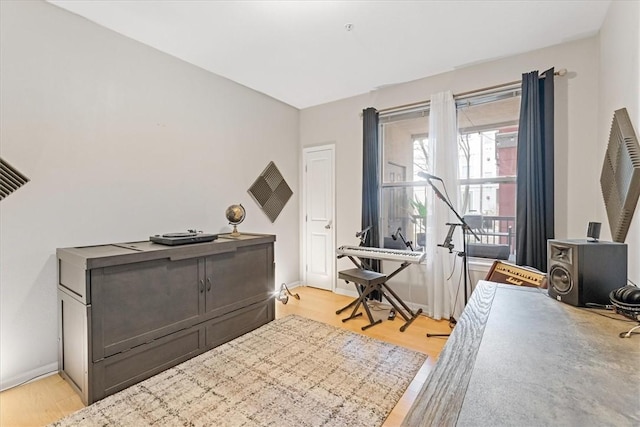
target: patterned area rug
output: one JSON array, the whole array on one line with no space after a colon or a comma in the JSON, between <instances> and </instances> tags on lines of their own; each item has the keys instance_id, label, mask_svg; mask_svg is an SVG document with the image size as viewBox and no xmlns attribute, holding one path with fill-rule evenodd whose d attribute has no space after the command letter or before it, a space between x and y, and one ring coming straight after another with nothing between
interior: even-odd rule
<instances>
[{"instance_id":1,"label":"patterned area rug","mask_svg":"<svg viewBox=\"0 0 640 427\"><path fill-rule=\"evenodd\" d=\"M268 324L83 409L53 424L57 426L85 425L90 426L288 426L378 426L383 423L427 357L426 355L298 316L291 315Z\"/></svg>"}]
</instances>

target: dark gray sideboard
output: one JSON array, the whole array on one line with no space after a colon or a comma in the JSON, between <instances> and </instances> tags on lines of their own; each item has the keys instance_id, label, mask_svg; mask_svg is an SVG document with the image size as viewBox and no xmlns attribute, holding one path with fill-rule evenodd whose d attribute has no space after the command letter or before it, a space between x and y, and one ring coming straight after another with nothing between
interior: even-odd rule
<instances>
[{"instance_id":1,"label":"dark gray sideboard","mask_svg":"<svg viewBox=\"0 0 640 427\"><path fill-rule=\"evenodd\" d=\"M620 338L619 333L630 329L636 323L604 317L605 312L574 307L550 298L545 290L480 281L438 360L402 424L407 427L454 426L640 426L640 410L638 399L640 395L640 353L639 336Z\"/></svg>"},{"instance_id":2,"label":"dark gray sideboard","mask_svg":"<svg viewBox=\"0 0 640 427\"><path fill-rule=\"evenodd\" d=\"M212 242L175 246L160 245L148 241L57 249L58 269L59 373L76 389L85 404L92 403L254 329L274 319L274 235L244 234L237 239L223 236Z\"/></svg>"}]
</instances>

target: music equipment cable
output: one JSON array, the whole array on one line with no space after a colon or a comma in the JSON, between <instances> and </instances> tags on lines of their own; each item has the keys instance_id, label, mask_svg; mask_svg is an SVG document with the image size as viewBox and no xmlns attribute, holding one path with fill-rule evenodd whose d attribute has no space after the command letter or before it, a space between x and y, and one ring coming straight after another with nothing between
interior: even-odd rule
<instances>
[{"instance_id":1,"label":"music equipment cable","mask_svg":"<svg viewBox=\"0 0 640 427\"><path fill-rule=\"evenodd\" d=\"M610 292L609 296L611 304L603 304L585 303L587 309L612 311L623 318L618 318L594 311L591 312L613 320L636 323L636 325L627 331L621 332L617 335L621 338L630 338L634 335L640 335L640 288L637 287L634 282L627 278L627 281L632 284L614 290Z\"/></svg>"},{"instance_id":2,"label":"music equipment cable","mask_svg":"<svg viewBox=\"0 0 640 427\"><path fill-rule=\"evenodd\" d=\"M617 317L605 314L595 310L610 311L614 314L617 314L613 309L606 306L597 307L593 306L589 302L584 309L589 312L610 319L622 322L632 323L636 323L638 321L631 319L627 318L620 314L621 317Z\"/></svg>"}]
</instances>

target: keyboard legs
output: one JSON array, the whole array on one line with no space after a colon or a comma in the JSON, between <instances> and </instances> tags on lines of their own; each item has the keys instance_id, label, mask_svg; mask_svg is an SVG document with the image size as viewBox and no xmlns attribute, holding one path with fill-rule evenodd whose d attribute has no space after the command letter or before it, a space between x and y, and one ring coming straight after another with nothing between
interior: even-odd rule
<instances>
[{"instance_id":1,"label":"keyboard legs","mask_svg":"<svg viewBox=\"0 0 640 427\"><path fill-rule=\"evenodd\" d=\"M404 332L409 325L422 313L422 309L418 309L415 313L412 313L410 310L409 313L411 313L411 317L404 325L400 327L400 331L403 332Z\"/></svg>"},{"instance_id":2,"label":"keyboard legs","mask_svg":"<svg viewBox=\"0 0 640 427\"><path fill-rule=\"evenodd\" d=\"M353 309L350 316L342 319L342 323L361 316L363 312L359 312L360 306L362 306L366 312L369 323L361 328L363 331L382 322L381 318L375 321L366 300L368 295L377 290L386 301L392 306L396 313L404 319L405 323L400 327L400 331L404 332L409 325L422 313L422 309L413 312L404 302L386 283L387 282L373 285L364 285L353 282L359 295L358 297L347 305L336 311L337 316L353 306ZM349 281L345 279L345 283L349 283Z\"/></svg>"},{"instance_id":3,"label":"keyboard legs","mask_svg":"<svg viewBox=\"0 0 640 427\"><path fill-rule=\"evenodd\" d=\"M400 332L404 332L409 325L422 313L422 309L419 309L414 313L395 292L384 282L381 286L381 292L383 297L392 305L396 312L400 314L406 322L400 327ZM397 301L402 307L402 309L397 305L395 301ZM390 298L387 292L392 295L394 299Z\"/></svg>"}]
</instances>

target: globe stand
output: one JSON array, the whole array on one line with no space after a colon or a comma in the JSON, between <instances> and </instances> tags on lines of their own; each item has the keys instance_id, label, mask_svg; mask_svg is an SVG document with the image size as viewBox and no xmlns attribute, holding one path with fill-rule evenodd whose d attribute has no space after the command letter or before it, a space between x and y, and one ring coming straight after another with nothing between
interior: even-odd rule
<instances>
[{"instance_id":1,"label":"globe stand","mask_svg":"<svg viewBox=\"0 0 640 427\"><path fill-rule=\"evenodd\" d=\"M241 238L241 233L237 230L237 225L243 222L247 213L241 203L237 205L232 205L227 208L225 212L225 216L229 222L229 225L233 225L233 230L228 236L232 238Z\"/></svg>"}]
</instances>

